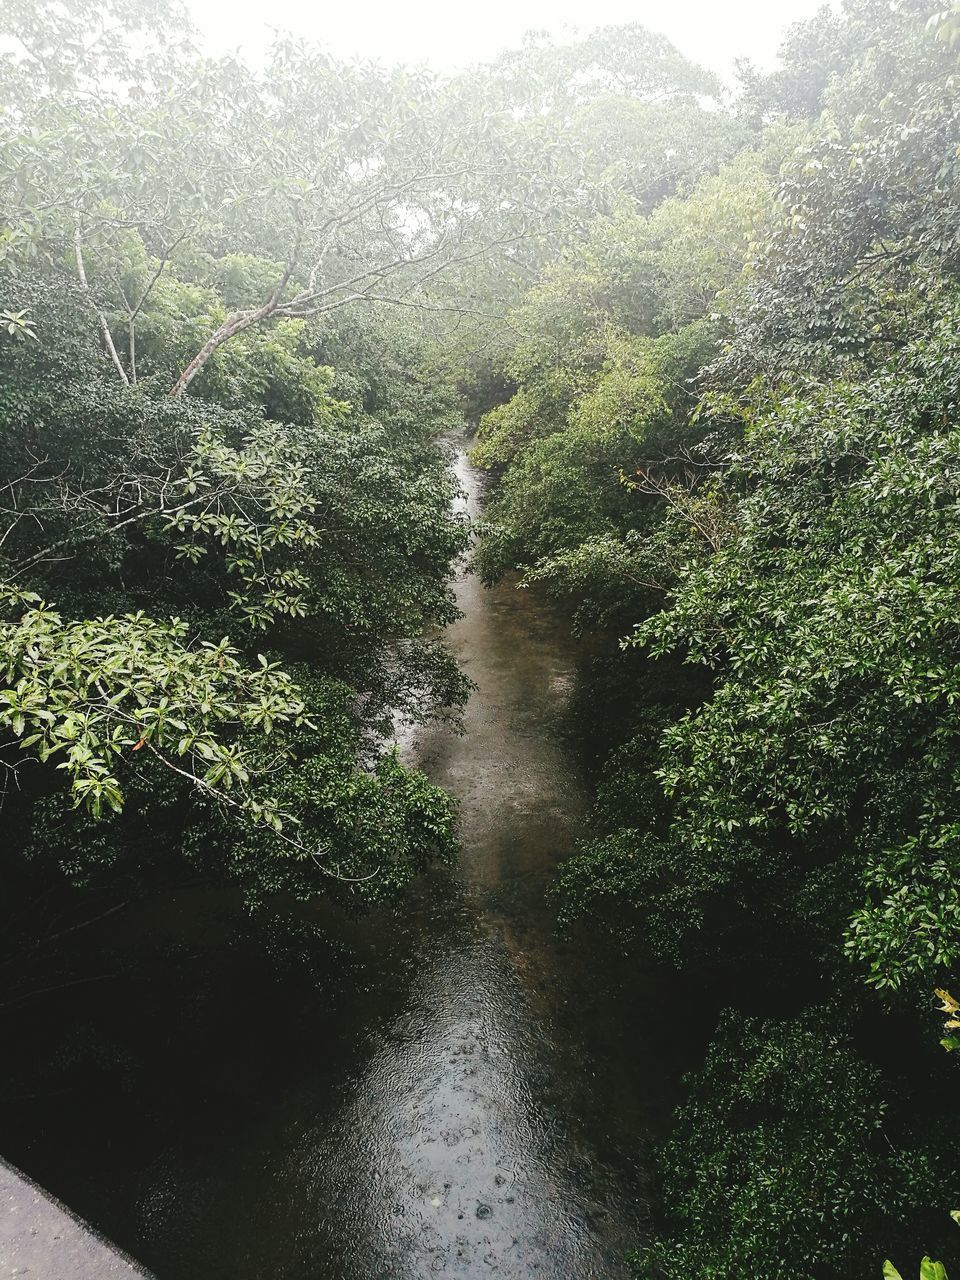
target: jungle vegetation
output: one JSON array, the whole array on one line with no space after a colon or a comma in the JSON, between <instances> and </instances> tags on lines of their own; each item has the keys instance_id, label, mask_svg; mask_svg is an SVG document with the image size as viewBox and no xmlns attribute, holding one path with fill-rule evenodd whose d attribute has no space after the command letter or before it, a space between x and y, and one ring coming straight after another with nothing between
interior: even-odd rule
<instances>
[{"instance_id":1,"label":"jungle vegetation","mask_svg":"<svg viewBox=\"0 0 960 1280\"><path fill-rule=\"evenodd\" d=\"M4 843L3 1013L54 983L95 978L58 969L58 940L130 900L194 877L237 886L252 907L327 896L355 909L390 900L457 847L452 800L391 750L396 719L454 718L469 685L435 636L454 615L448 567L467 543L441 441L465 416L479 423L474 456L495 478L474 558L487 583L509 575L555 597L600 654L584 700L598 731L591 833L550 889L560 925L603 947L702 974L727 1005L660 1154L655 1233L632 1261L638 1278L824 1280L957 1256L958 1157L951 1119L956 1014L960 932L960 18L921 0L850 0L791 30L772 74L741 64L735 93L637 25L560 44L536 37L496 62L453 76L340 62L302 42L279 40L263 69L197 52L184 15L168 0L8 0L0 24L0 710Z\"/></svg>"}]
</instances>

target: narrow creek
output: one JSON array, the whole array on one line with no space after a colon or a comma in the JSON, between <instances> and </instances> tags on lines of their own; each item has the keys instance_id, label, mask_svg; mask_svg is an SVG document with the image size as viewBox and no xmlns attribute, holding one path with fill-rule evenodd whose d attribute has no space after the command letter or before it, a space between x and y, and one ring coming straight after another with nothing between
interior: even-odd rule
<instances>
[{"instance_id":1,"label":"narrow creek","mask_svg":"<svg viewBox=\"0 0 960 1280\"><path fill-rule=\"evenodd\" d=\"M79 1115L74 1101L26 1107L21 1134L7 1122L8 1155L154 1270L161 1280L373 1280L430 1276L613 1280L628 1275L624 1254L647 1233L649 1147L673 1104L684 1057L683 1014L662 977L619 966L585 939L558 941L544 893L556 863L574 847L584 817L585 792L571 712L580 660L566 624L541 599L509 582L485 590L465 566L455 585L462 617L449 630L448 641L477 687L466 709L462 736L442 726L415 731L403 751L459 799L463 848L458 867L428 876L406 907L353 922L325 909L321 919L335 942L323 980L295 997L244 990L244 968L220 957L219 980L232 1006L210 1034L216 1061L178 1060L128 1098L91 1096ZM186 893L167 908L212 951L217 912ZM482 480L461 450L455 465L472 515L482 500Z\"/></svg>"}]
</instances>

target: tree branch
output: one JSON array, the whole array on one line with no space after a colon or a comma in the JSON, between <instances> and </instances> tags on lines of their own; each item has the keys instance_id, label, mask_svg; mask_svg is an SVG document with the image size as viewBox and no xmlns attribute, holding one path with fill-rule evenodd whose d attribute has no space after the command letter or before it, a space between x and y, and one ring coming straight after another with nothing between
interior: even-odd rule
<instances>
[{"instance_id":1,"label":"tree branch","mask_svg":"<svg viewBox=\"0 0 960 1280\"><path fill-rule=\"evenodd\" d=\"M104 313L93 300L92 291L88 283L83 260L81 225L78 216L75 227L75 256L78 276L84 289L90 297L96 313L105 346L118 373L125 385L130 385L130 381L117 352L109 326Z\"/></svg>"}]
</instances>

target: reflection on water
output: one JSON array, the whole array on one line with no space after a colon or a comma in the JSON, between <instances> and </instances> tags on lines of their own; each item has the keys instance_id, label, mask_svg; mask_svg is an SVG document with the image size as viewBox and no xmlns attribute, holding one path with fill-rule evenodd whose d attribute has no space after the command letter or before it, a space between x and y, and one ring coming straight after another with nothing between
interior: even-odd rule
<instances>
[{"instance_id":1,"label":"reflection on water","mask_svg":"<svg viewBox=\"0 0 960 1280\"><path fill-rule=\"evenodd\" d=\"M678 1034L661 980L614 967L587 942L558 943L543 896L552 868L576 841L585 799L565 721L576 683L576 656L564 625L533 595L508 582L487 591L464 569L456 585L463 617L449 631L449 642L478 686L466 709L463 735L436 726L407 734L402 750L460 799L463 852L457 869L428 876L403 911L352 922L323 907L318 915L336 946L319 987L292 986L257 1000L241 964L218 948L200 897L181 894L164 910L221 971L208 1047L180 1063L168 1045L162 1075L127 1098L67 1099L58 1114L44 1103L48 1129L31 1114L27 1136L7 1125L7 1153L167 1280L375 1280L380 1277L551 1277L576 1280L627 1275L623 1254L643 1237L646 1140L675 1097ZM471 511L476 509L479 479L461 452L456 467ZM163 1000L152 990L156 1022L163 1026Z\"/></svg>"},{"instance_id":2,"label":"reflection on water","mask_svg":"<svg viewBox=\"0 0 960 1280\"><path fill-rule=\"evenodd\" d=\"M543 993L556 974L551 961L552 937L541 899L549 867L574 841L582 807L580 779L558 733L574 687L573 656L556 627L511 583L487 592L465 569L456 585L462 615L447 640L478 687L467 708L463 737L435 727L409 736L403 751L460 799L463 851L459 872L447 885L454 927L426 929L419 936L416 963L403 1009L377 1033L368 1061L352 1081L334 1123L320 1126L301 1173L334 1215L353 1224L339 1263L343 1277L426 1275L584 1277L622 1274L624 1253L640 1232L616 1176L577 1131L575 1110L589 1061L569 1054ZM455 464L470 514L476 514L478 479L462 452Z\"/></svg>"},{"instance_id":3,"label":"reflection on water","mask_svg":"<svg viewBox=\"0 0 960 1280\"><path fill-rule=\"evenodd\" d=\"M331 1133L320 1134L305 1175L330 1191L330 1208L354 1224L357 1234L341 1260L343 1276L368 1276L375 1258L381 1274L416 1277L432 1272L453 1276L480 1276L485 1266L503 1275L590 1276L600 1273L604 1249L593 1224L606 1213L603 1192L587 1160L566 1141L562 1116L546 1104L555 1091L542 1066L543 1049L531 1024L523 986L513 973L510 955L493 939L477 938L438 957L411 990L410 1009L395 1023L355 1083ZM343 1169L344 1150L352 1169Z\"/></svg>"}]
</instances>

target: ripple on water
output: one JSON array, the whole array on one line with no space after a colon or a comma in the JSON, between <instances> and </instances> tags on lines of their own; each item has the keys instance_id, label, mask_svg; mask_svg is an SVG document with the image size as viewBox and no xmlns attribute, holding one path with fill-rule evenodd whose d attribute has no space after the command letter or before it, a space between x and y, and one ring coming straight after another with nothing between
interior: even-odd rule
<instances>
[{"instance_id":1,"label":"ripple on water","mask_svg":"<svg viewBox=\"0 0 960 1280\"><path fill-rule=\"evenodd\" d=\"M563 1094L562 1082L551 1078L551 1048L530 1016L524 984L515 973L502 938L477 938L461 949L439 954L422 971L403 1013L383 1032L362 1071L350 1081L334 1124L323 1118L294 1181L310 1188L319 1219L351 1224L339 1261L344 1280L370 1276L372 1259L381 1258L387 1276L418 1277L427 1269L451 1276L501 1275L582 1278L620 1273L627 1239L610 1241L596 1231L605 1218L609 1170L597 1167L571 1144L566 1114L544 1102Z\"/></svg>"}]
</instances>

